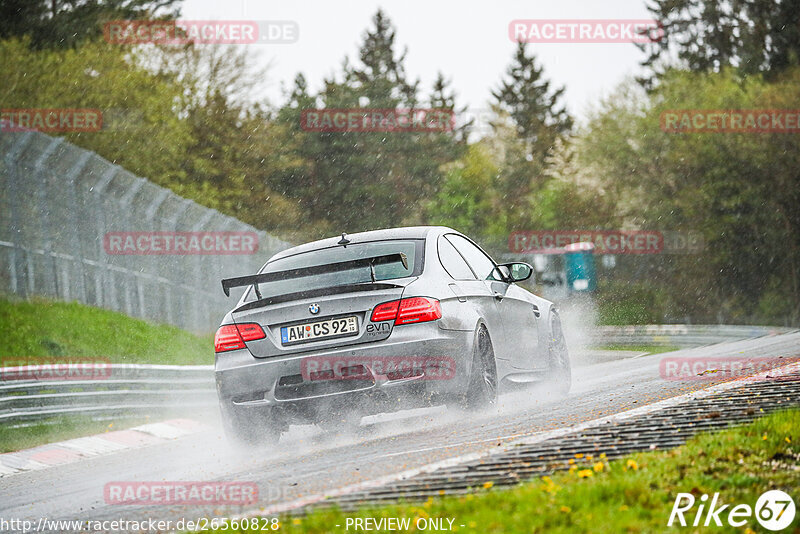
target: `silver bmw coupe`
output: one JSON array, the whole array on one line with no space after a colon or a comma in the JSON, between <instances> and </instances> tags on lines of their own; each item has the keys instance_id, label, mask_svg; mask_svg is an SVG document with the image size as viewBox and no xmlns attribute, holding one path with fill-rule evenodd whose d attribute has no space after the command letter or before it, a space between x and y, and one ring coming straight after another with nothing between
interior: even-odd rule
<instances>
[{"instance_id":1,"label":"silver bmw coupe","mask_svg":"<svg viewBox=\"0 0 800 534\"><path fill-rule=\"evenodd\" d=\"M531 277L533 268L525 263L498 264L467 236L447 227L407 227L366 232L321 240L291 248L274 255L257 274L221 281L226 296L232 287L247 287L236 307L226 314L215 336L215 377L224 424L229 437L244 443L275 443L290 424L315 424L332 431L357 426L363 416L423 405L445 404L457 409L476 410L495 404L499 391L539 383L557 394L567 394L571 380L570 364L559 317L554 305L517 285Z\"/></svg>"}]
</instances>

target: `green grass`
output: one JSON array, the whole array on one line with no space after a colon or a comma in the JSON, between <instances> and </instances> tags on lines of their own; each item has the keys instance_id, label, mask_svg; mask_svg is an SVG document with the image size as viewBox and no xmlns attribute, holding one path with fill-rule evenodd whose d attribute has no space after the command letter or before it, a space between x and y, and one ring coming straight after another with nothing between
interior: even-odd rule
<instances>
[{"instance_id":1,"label":"green grass","mask_svg":"<svg viewBox=\"0 0 800 534\"><path fill-rule=\"evenodd\" d=\"M640 533L674 531L679 532L743 532L745 527L734 529L724 522L730 507L720 517L725 527L666 527L676 495L681 492L692 493L699 499L693 509L685 515L690 525L698 506L700 495L719 493L721 504L746 504L753 507L759 495L769 489L783 489L797 501L800 484L798 445L800 441L800 409L772 414L746 426L698 436L676 449L635 454L610 463L599 456L576 459L575 469L528 482L510 489L481 488L469 495L437 498L418 504L402 504L361 510L355 513L344 513L336 509L316 511L303 518L282 518L280 531L314 533L345 532L346 517L383 517L410 518L412 526L418 517L453 518L458 531L487 533L548 532L563 533L586 532L611 533L623 532ZM746 526L757 532L767 532L751 516Z\"/></svg>"},{"instance_id":2,"label":"green grass","mask_svg":"<svg viewBox=\"0 0 800 534\"><path fill-rule=\"evenodd\" d=\"M96 308L76 303L68 303L37 299L29 301L14 301L0 298L0 339L4 340L0 354L0 367L4 359L17 361L27 358L96 358L115 363L185 364L213 364L213 336L197 336L173 326L149 323L120 313Z\"/></svg>"},{"instance_id":3,"label":"green grass","mask_svg":"<svg viewBox=\"0 0 800 534\"><path fill-rule=\"evenodd\" d=\"M48 443L129 428L150 422L148 417L113 418L109 420L96 421L88 416L66 416L51 419L28 426L11 429L9 424L0 425L0 453L11 452L29 448Z\"/></svg>"},{"instance_id":4,"label":"green grass","mask_svg":"<svg viewBox=\"0 0 800 534\"><path fill-rule=\"evenodd\" d=\"M593 346L592 349L601 350L615 350L626 351L645 352L649 354L656 354L670 352L680 350L680 347L676 346L663 345L648 345L640 344L642 345L633 344L629 345L623 344L606 344L608 345Z\"/></svg>"}]
</instances>

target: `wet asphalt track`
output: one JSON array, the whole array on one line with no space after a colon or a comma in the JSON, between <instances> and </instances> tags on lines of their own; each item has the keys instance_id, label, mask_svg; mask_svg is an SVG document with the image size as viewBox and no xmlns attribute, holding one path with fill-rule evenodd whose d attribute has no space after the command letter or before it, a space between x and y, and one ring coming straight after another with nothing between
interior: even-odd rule
<instances>
[{"instance_id":1,"label":"wet asphalt track","mask_svg":"<svg viewBox=\"0 0 800 534\"><path fill-rule=\"evenodd\" d=\"M360 435L333 438L312 427L293 427L276 449L256 449L242 452L228 447L214 414L199 414L197 418L214 424L214 430L158 445L127 451L0 479L0 519L138 519L193 519L201 517L226 517L265 506L303 498L470 453L482 452L548 430L563 428L681 395L728 379L718 373L711 380L669 381L659 377L659 361L667 357L704 357L771 358L776 367L800 356L800 332L579 367L573 370L573 387L567 399L555 401L537 398L528 391L502 396L497 409L480 415L450 412L440 407L366 419ZM193 507L106 505L102 488L109 481L198 481L203 480L253 481L259 485L260 504L244 507Z\"/></svg>"}]
</instances>

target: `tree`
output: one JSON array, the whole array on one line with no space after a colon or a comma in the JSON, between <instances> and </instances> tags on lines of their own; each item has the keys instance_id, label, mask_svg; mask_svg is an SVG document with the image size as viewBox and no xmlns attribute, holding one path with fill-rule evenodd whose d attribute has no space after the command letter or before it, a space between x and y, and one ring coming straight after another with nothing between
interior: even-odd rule
<instances>
[{"instance_id":1,"label":"tree","mask_svg":"<svg viewBox=\"0 0 800 534\"><path fill-rule=\"evenodd\" d=\"M103 23L114 20L135 20L156 17L167 20L178 18L180 12L177 6L181 0L0 0L0 38L31 36L30 45L35 48L56 47L70 47L101 36L103 32Z\"/></svg>"},{"instance_id":2,"label":"tree","mask_svg":"<svg viewBox=\"0 0 800 534\"><path fill-rule=\"evenodd\" d=\"M291 168L278 172L271 182L275 188L298 200L307 212L309 218L325 232L349 232L405 224L418 224L424 221L423 202L437 193L443 178L442 166L462 154L464 144L457 132L367 131L316 132L303 130L300 125L303 110L372 108L382 110L420 109L419 80L409 80L404 67L405 53L395 51L395 30L384 13L379 10L372 19L372 26L364 33L356 64L345 60L338 75L326 80L324 88L316 95L310 92L303 77L297 77L287 103L278 113L278 121L286 127L285 138L290 150L283 153L292 163ZM441 76L427 105L456 109L455 98Z\"/></svg>"},{"instance_id":3,"label":"tree","mask_svg":"<svg viewBox=\"0 0 800 534\"><path fill-rule=\"evenodd\" d=\"M181 171L169 184L175 191L260 228L292 234L305 228L298 205L271 187L270 179L273 174L288 167L277 148L283 143L281 127L275 123L272 114L265 103L250 101L259 90L259 83L267 77L267 69L254 67L251 53L235 47L186 45L177 47L157 47L142 62L160 79L177 81L184 89L176 105L178 112L190 129L191 141L179 163Z\"/></svg>"},{"instance_id":4,"label":"tree","mask_svg":"<svg viewBox=\"0 0 800 534\"><path fill-rule=\"evenodd\" d=\"M501 201L494 186L498 173L498 168L489 147L484 141L470 145L462 158L447 165L445 178L442 187L435 197L426 204L427 219L430 224L450 226L469 235L482 238L483 242L504 242L506 231L506 220L497 216L497 206Z\"/></svg>"},{"instance_id":5,"label":"tree","mask_svg":"<svg viewBox=\"0 0 800 534\"><path fill-rule=\"evenodd\" d=\"M181 178L180 163L190 143L191 135L187 123L181 119L173 108L184 92L183 88L173 80L159 78L137 64L137 60L118 48L99 42L88 43L77 49L31 50L29 38L0 41L0 62L3 66L4 83L0 87L0 100L5 108L86 108L99 110L104 118L100 132L68 132L63 135L71 142L90 150L138 175L146 177L162 185Z\"/></svg>"},{"instance_id":6,"label":"tree","mask_svg":"<svg viewBox=\"0 0 800 534\"><path fill-rule=\"evenodd\" d=\"M551 89L551 83L544 78L543 68L538 66L534 55L527 55L525 43L518 43L513 59L499 88L492 93L495 101L493 107L499 118L493 126L495 141L501 145L500 152L504 155L497 187L504 204L504 219L509 223L508 231L529 229L532 217L531 195L543 186L546 180L545 171L548 158L557 140L571 130L574 122L560 102L565 88Z\"/></svg>"},{"instance_id":7,"label":"tree","mask_svg":"<svg viewBox=\"0 0 800 534\"><path fill-rule=\"evenodd\" d=\"M519 137L529 144L529 153L535 160L544 161L555 142L556 138L569 132L573 125L573 121L564 107L559 104L564 92L565 88L551 89L550 82L543 78L543 68L537 65L535 55L527 55L525 43L519 43L512 62L500 87L492 93L498 107L508 113L516 126Z\"/></svg>"},{"instance_id":8,"label":"tree","mask_svg":"<svg viewBox=\"0 0 800 534\"><path fill-rule=\"evenodd\" d=\"M735 67L745 74L762 73L772 76L791 66L800 64L800 3L794 0L737 0L730 2L719 2L715 0L651 0L648 10L664 27L663 39L639 46L648 54L642 65L652 69L653 76L639 80L649 87L664 74L666 68L677 59L680 66L695 71L717 72L727 67Z\"/></svg>"},{"instance_id":9,"label":"tree","mask_svg":"<svg viewBox=\"0 0 800 534\"><path fill-rule=\"evenodd\" d=\"M800 144L796 135L777 133L669 133L660 130L660 113L678 107L686 109L789 109L800 97L800 68L789 69L769 84L760 76L743 77L733 68L714 73L669 72L647 98L639 101L623 91L608 100L581 135L580 151L582 160L593 162L593 173L598 184L612 195L621 227L695 231L703 234L706 244L703 253L658 257L649 268L639 265L649 284L667 291L671 317L690 316L696 321L762 322L800 324L800 179L796 170L800 165Z\"/></svg>"}]
</instances>

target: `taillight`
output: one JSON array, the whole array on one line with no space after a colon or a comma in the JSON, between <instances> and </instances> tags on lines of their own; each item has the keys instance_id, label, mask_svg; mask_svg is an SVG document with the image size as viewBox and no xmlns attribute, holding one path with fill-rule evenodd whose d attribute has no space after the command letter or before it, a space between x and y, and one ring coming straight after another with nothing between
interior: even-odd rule
<instances>
[{"instance_id":1,"label":"taillight","mask_svg":"<svg viewBox=\"0 0 800 534\"><path fill-rule=\"evenodd\" d=\"M371 322L379 322L393 320L396 318L400 301L398 300L378 304L373 310L371 317Z\"/></svg>"},{"instance_id":2,"label":"taillight","mask_svg":"<svg viewBox=\"0 0 800 534\"><path fill-rule=\"evenodd\" d=\"M215 336L215 352L223 352L233 350L246 348L245 341L252 341L265 338L266 336L261 326L255 323L245 323L237 325L224 325L219 328Z\"/></svg>"},{"instance_id":3,"label":"taillight","mask_svg":"<svg viewBox=\"0 0 800 534\"><path fill-rule=\"evenodd\" d=\"M371 322L377 322L391 320L395 319L395 326L406 324L418 323L436 320L442 318L441 307L438 300L424 297L413 297L400 300L392 301L380 304L374 308L371 318Z\"/></svg>"},{"instance_id":4,"label":"taillight","mask_svg":"<svg viewBox=\"0 0 800 534\"><path fill-rule=\"evenodd\" d=\"M438 300L421 297L414 297L401 300L398 315L394 326L405 324L423 322L436 320L442 317L440 304Z\"/></svg>"}]
</instances>

